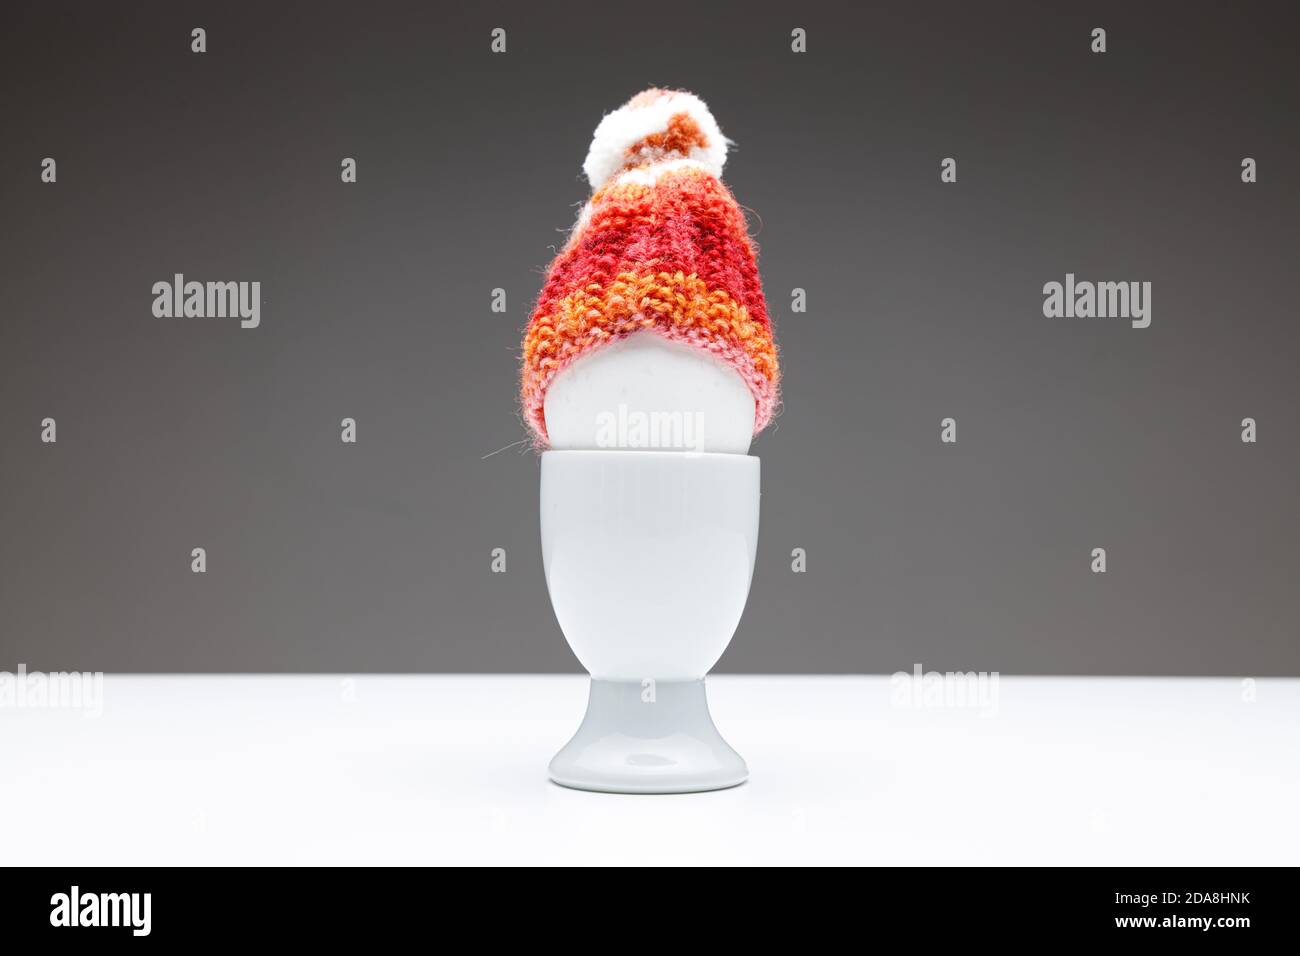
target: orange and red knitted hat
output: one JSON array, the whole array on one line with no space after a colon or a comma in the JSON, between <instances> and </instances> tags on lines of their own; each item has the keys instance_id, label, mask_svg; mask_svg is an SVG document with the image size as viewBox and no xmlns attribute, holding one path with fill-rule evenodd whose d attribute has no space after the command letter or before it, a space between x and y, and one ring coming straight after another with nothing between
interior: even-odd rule
<instances>
[{"instance_id":1,"label":"orange and red knitted hat","mask_svg":"<svg viewBox=\"0 0 1300 956\"><path fill-rule=\"evenodd\" d=\"M524 414L539 443L547 443L544 398L554 377L582 356L642 329L705 350L740 373L755 399L755 434L769 423L777 402L779 374L775 345L756 264L756 252L734 197L720 179L728 144L704 102L690 93L652 89L640 93L599 123L583 169L594 191L561 253L554 259L524 337L521 392Z\"/></svg>"}]
</instances>

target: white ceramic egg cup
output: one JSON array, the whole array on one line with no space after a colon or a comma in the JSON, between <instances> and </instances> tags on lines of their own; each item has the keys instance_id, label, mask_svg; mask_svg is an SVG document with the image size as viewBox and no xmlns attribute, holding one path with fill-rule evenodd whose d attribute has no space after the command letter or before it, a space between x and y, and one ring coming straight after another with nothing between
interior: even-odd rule
<instances>
[{"instance_id":1,"label":"white ceramic egg cup","mask_svg":"<svg viewBox=\"0 0 1300 956\"><path fill-rule=\"evenodd\" d=\"M743 612L752 578L759 525L760 461L748 455L661 451L549 451L541 457L541 537L546 578L555 614L572 650L592 677L586 714L576 734L550 763L550 777L558 784L578 789L624 793L674 793L721 789L742 783L749 773L743 760L716 731L708 708L704 678L729 644Z\"/></svg>"}]
</instances>

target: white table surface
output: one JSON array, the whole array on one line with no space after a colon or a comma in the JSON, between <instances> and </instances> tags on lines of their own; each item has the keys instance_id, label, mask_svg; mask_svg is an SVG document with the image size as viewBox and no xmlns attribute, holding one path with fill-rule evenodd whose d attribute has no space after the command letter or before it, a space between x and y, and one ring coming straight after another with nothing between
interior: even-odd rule
<instances>
[{"instance_id":1,"label":"white table surface","mask_svg":"<svg viewBox=\"0 0 1300 956\"><path fill-rule=\"evenodd\" d=\"M1258 680L1251 696L1237 679L1000 678L996 709L903 707L888 677L710 677L714 721L750 764L751 780L733 791L673 796L622 796L569 791L547 782L545 764L578 725L586 701L585 676L203 677L105 677L102 716L55 709L0 708L0 805L5 823L4 863L72 865L440 863L613 864L839 863L870 864L1300 864L1300 680Z\"/></svg>"}]
</instances>

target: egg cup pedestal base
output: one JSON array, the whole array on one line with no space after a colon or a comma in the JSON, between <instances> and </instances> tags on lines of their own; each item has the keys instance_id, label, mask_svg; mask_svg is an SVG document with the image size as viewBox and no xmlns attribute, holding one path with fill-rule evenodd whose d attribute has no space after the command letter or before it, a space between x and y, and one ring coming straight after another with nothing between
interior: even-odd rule
<instances>
[{"instance_id":1,"label":"egg cup pedestal base","mask_svg":"<svg viewBox=\"0 0 1300 956\"><path fill-rule=\"evenodd\" d=\"M591 679L586 715L576 734L549 764L550 779L565 787L602 792L656 794L696 792L729 788L744 782L748 774L745 762L718 733L709 711L704 680L661 682L649 679L639 682Z\"/></svg>"}]
</instances>

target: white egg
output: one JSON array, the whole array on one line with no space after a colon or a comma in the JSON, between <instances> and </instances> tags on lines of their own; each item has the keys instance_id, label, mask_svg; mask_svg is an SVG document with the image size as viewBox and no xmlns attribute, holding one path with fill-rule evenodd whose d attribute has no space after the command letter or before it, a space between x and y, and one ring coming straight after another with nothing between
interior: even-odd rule
<instances>
[{"instance_id":1,"label":"white egg","mask_svg":"<svg viewBox=\"0 0 1300 956\"><path fill-rule=\"evenodd\" d=\"M580 358L554 378L546 394L544 408L550 447L556 450L633 449L747 454L755 422L755 401L748 387L737 371L702 350L666 339L650 331L641 331Z\"/></svg>"}]
</instances>

